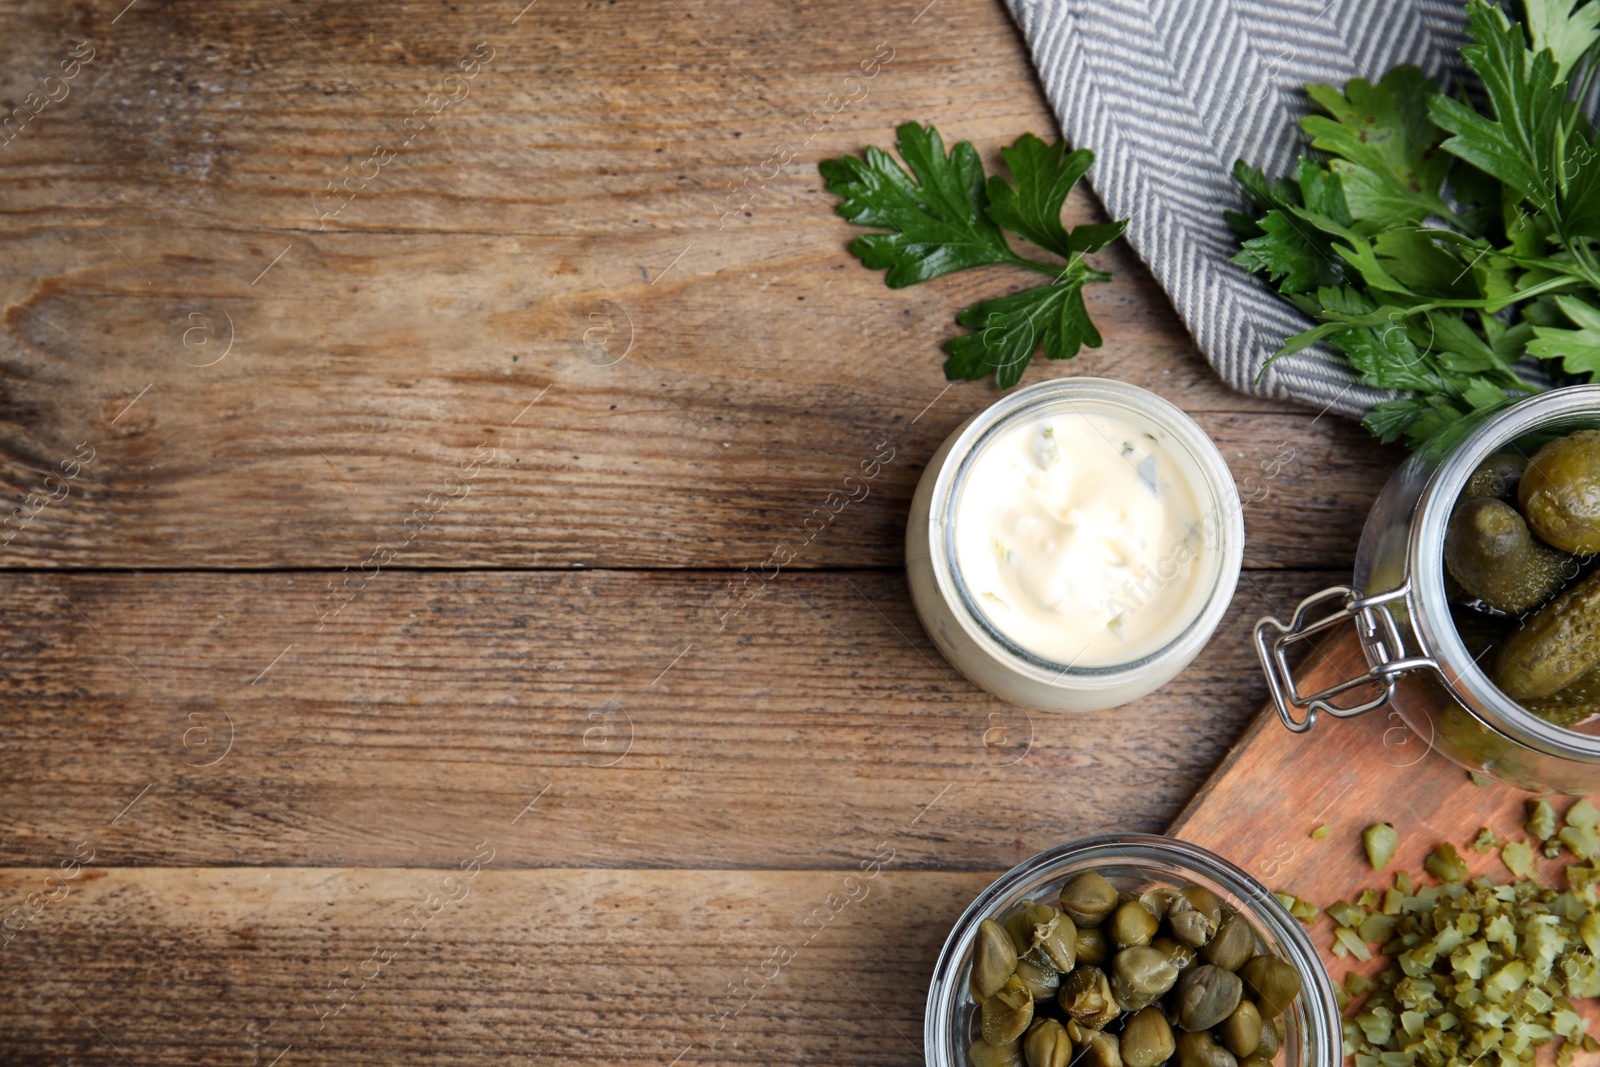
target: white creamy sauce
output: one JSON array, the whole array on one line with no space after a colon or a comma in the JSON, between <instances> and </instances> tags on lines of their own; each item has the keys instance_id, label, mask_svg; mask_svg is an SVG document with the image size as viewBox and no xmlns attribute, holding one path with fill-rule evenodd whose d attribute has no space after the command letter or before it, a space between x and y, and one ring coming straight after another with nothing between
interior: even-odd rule
<instances>
[{"instance_id":1,"label":"white creamy sauce","mask_svg":"<svg viewBox=\"0 0 1600 1067\"><path fill-rule=\"evenodd\" d=\"M1062 665L1107 666L1129 663L1165 645L1204 608L1205 594L1197 586L1205 544L1196 496L1182 468L1155 437L1117 418L1100 414L1055 414L1006 429L991 440L969 469L955 512L954 533L957 564L971 594L995 628L1032 654Z\"/></svg>"}]
</instances>

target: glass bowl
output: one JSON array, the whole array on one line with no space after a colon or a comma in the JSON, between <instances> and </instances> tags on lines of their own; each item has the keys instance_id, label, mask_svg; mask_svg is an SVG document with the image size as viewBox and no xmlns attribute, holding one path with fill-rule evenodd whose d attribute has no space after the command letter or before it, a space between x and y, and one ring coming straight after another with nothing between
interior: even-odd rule
<instances>
[{"instance_id":1,"label":"glass bowl","mask_svg":"<svg viewBox=\"0 0 1600 1067\"><path fill-rule=\"evenodd\" d=\"M1122 891L1144 892L1158 887L1204 886L1252 921L1269 948L1300 971L1304 990L1284 1017L1286 1031L1276 1067L1343 1067L1342 1021L1335 997L1334 985L1304 929L1261 884L1235 865L1196 845L1156 834L1099 835L1065 843L1025 860L993 883L970 904L953 928L941 952L930 986L924 1028L926 1067L968 1067L967 1050L977 1035L977 1007L967 986L978 926L985 918L999 921L1024 899L1054 903L1062 883L1079 871L1096 870Z\"/></svg>"}]
</instances>

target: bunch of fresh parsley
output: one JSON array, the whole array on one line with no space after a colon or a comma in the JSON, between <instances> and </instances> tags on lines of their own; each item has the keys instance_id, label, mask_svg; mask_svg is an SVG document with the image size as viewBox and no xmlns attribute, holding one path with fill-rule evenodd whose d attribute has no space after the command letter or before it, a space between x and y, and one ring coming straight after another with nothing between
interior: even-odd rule
<instances>
[{"instance_id":1,"label":"bunch of fresh parsley","mask_svg":"<svg viewBox=\"0 0 1600 1067\"><path fill-rule=\"evenodd\" d=\"M1405 394L1374 406L1363 425L1386 442L1404 437L1412 447L1447 443L1486 414L1538 389L1518 371L1537 360L1557 383L1588 382L1600 371L1600 169L1593 124L1580 108L1595 78L1600 47L1600 0L1524 0L1520 23L1486 0L1468 0L1469 36L1461 56L1480 81L1459 100L1442 94L1416 67L1396 67L1374 84L1356 79L1345 87L1307 86L1311 99L1327 113L1300 120L1318 156L1300 159L1292 178L1270 182L1241 160L1234 173L1256 213L1228 216L1243 245L1234 261L1259 274L1320 325L1288 339L1274 360L1322 341L1340 351L1364 384Z\"/></svg>"},{"instance_id":2,"label":"bunch of fresh parsley","mask_svg":"<svg viewBox=\"0 0 1600 1067\"><path fill-rule=\"evenodd\" d=\"M995 265L1022 267L1050 276L1050 283L974 304L958 314L956 322L975 331L945 341L947 379L981 379L992 373L1001 389L1016 385L1037 348L1051 359L1072 359L1083 345L1099 347L1103 339L1090 321L1081 293L1085 283L1109 281L1110 274L1092 268L1083 257L1120 237L1127 220L1065 229L1060 216L1069 191L1091 166L1094 154L1086 150L1068 151L1065 143L1048 144L1028 133L1001 153L1014 181L991 175L986 182L982 164L971 142L959 141L948 154L937 130L910 122L897 128L897 148L911 175L883 151L869 146L863 158L851 156L823 161L819 167L829 189L843 199L837 211L857 225L890 231L866 234L853 241L849 248L869 269L888 269L887 285L898 289L967 268ZM1057 264L1017 255L1004 235L1005 229L1062 258Z\"/></svg>"}]
</instances>

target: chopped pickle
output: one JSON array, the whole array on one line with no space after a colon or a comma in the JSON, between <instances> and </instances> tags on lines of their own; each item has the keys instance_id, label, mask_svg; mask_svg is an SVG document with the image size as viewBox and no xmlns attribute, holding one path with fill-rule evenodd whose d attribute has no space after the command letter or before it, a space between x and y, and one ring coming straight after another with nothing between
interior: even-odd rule
<instances>
[{"instance_id":1,"label":"chopped pickle","mask_svg":"<svg viewBox=\"0 0 1600 1067\"><path fill-rule=\"evenodd\" d=\"M1319 841L1326 839L1330 834L1332 828L1330 824L1322 824L1313 829L1310 833L1310 839Z\"/></svg>"},{"instance_id":2,"label":"chopped pickle","mask_svg":"<svg viewBox=\"0 0 1600 1067\"><path fill-rule=\"evenodd\" d=\"M1482 827L1468 847L1479 853L1486 853L1503 846L1505 842L1494 831L1487 827Z\"/></svg>"},{"instance_id":3,"label":"chopped pickle","mask_svg":"<svg viewBox=\"0 0 1600 1067\"><path fill-rule=\"evenodd\" d=\"M1366 910L1348 902L1339 901L1327 908L1328 914L1339 924L1352 927L1358 926L1367 916Z\"/></svg>"},{"instance_id":4,"label":"chopped pickle","mask_svg":"<svg viewBox=\"0 0 1600 1067\"><path fill-rule=\"evenodd\" d=\"M1600 810L1586 797L1576 802L1567 812L1564 820L1568 826L1593 828L1600 824Z\"/></svg>"},{"instance_id":5,"label":"chopped pickle","mask_svg":"<svg viewBox=\"0 0 1600 1067\"><path fill-rule=\"evenodd\" d=\"M1369 977L1351 970L1337 996L1345 1015L1345 1051L1356 1067L1533 1067L1537 1049L1555 1043L1554 1056L1537 1062L1572 1065L1577 1052L1600 1050L1574 1000L1600 996L1600 861L1567 865L1565 891L1543 883L1533 867L1539 844L1505 839L1483 828L1471 846L1481 853L1497 847L1514 880L1502 885L1487 877L1472 878L1453 842L1438 843L1424 866L1440 885L1417 885L1405 871L1396 874L1394 889L1361 893L1355 902L1336 902L1325 909L1336 922L1331 953L1342 958L1369 959L1368 945L1381 943L1380 971ZM1542 800L1529 803L1529 831L1559 850L1564 846L1585 861L1600 853L1600 810L1586 800L1573 804L1557 834L1554 809Z\"/></svg>"},{"instance_id":6,"label":"chopped pickle","mask_svg":"<svg viewBox=\"0 0 1600 1067\"><path fill-rule=\"evenodd\" d=\"M1424 865L1426 871L1444 882L1457 883L1465 881L1468 871L1465 863L1460 857L1454 845L1448 842L1441 842L1430 855Z\"/></svg>"},{"instance_id":7,"label":"chopped pickle","mask_svg":"<svg viewBox=\"0 0 1600 1067\"><path fill-rule=\"evenodd\" d=\"M1533 850L1527 843L1519 841L1509 841L1502 847L1501 854L1504 865L1515 875L1519 878L1525 878L1533 867Z\"/></svg>"},{"instance_id":8,"label":"chopped pickle","mask_svg":"<svg viewBox=\"0 0 1600 1067\"><path fill-rule=\"evenodd\" d=\"M1307 924L1312 922L1322 913L1316 906L1286 891L1278 891L1273 894L1276 898L1292 916L1301 922Z\"/></svg>"},{"instance_id":9,"label":"chopped pickle","mask_svg":"<svg viewBox=\"0 0 1600 1067\"><path fill-rule=\"evenodd\" d=\"M1372 955L1358 934L1347 926L1338 926L1335 931L1335 936L1338 943L1335 947L1336 954L1341 946L1357 959L1363 961L1368 961L1372 959Z\"/></svg>"},{"instance_id":10,"label":"chopped pickle","mask_svg":"<svg viewBox=\"0 0 1600 1067\"><path fill-rule=\"evenodd\" d=\"M1363 832L1362 837L1363 846L1369 861L1374 870L1383 870L1393 858L1398 848L1398 835L1391 823L1379 823L1367 827Z\"/></svg>"},{"instance_id":11,"label":"chopped pickle","mask_svg":"<svg viewBox=\"0 0 1600 1067\"><path fill-rule=\"evenodd\" d=\"M1590 859L1600 851L1600 834L1593 825L1563 827L1558 833L1558 839L1580 859Z\"/></svg>"},{"instance_id":12,"label":"chopped pickle","mask_svg":"<svg viewBox=\"0 0 1600 1067\"><path fill-rule=\"evenodd\" d=\"M1528 816L1526 830L1541 842L1547 841L1555 835L1556 822L1554 809L1544 797L1527 801Z\"/></svg>"}]
</instances>

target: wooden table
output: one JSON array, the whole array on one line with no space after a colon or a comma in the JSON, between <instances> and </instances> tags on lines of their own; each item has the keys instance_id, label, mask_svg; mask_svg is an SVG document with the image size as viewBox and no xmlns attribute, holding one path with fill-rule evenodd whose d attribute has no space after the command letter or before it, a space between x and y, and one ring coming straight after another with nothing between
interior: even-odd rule
<instances>
[{"instance_id":1,"label":"wooden table","mask_svg":"<svg viewBox=\"0 0 1600 1067\"><path fill-rule=\"evenodd\" d=\"M0 577L0 864L0 1062L66 1064L918 1064L929 967L952 920L995 873L1045 846L1092 831L1161 829L1216 763L1264 697L1245 628L1346 573L1368 501L1397 458L1339 419L1234 395L1213 378L1149 276L1124 248L1100 257L1118 276L1088 295L1106 347L1027 375L1106 374L1152 388L1192 412L1262 494L1247 507L1247 570L1231 613L1202 659L1165 690L1115 714L1032 718L977 691L943 662L916 623L900 568L904 514L924 462L953 426L997 397L990 384L944 382L938 348L959 308L1018 279L980 271L897 292L854 260L815 161L891 141L894 125L915 118L977 143L987 160L1023 131L1055 132L1016 30L995 0L763 3L728 0L391 0L90 0L75 5L0 3L5 103L30 109L1 152L0 479L11 520ZM861 461L892 449L868 496L805 535L801 524ZM775 575L758 566L782 542L798 557ZM1070 222L1101 217L1080 191Z\"/></svg>"}]
</instances>

